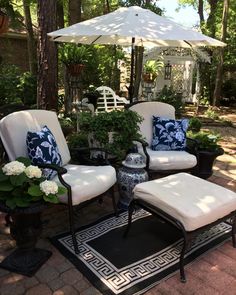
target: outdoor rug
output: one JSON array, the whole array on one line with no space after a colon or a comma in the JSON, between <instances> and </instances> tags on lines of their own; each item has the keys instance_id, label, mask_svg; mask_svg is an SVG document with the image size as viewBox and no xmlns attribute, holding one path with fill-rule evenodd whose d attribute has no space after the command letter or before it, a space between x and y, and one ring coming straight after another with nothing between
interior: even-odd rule
<instances>
[{"instance_id":1,"label":"outdoor rug","mask_svg":"<svg viewBox=\"0 0 236 295\"><path fill-rule=\"evenodd\" d=\"M81 228L77 232L80 253L78 256L74 252L71 237L69 233L59 235L51 239L52 243L59 249L64 256L68 258L87 279L103 294L117 294L121 295L142 294L150 288L179 270L179 257L182 246L182 242L181 233L173 226L162 221L143 210L138 210L133 216L133 222L127 238L122 238L127 224L127 212L121 213L119 217L109 216L97 222ZM231 227L228 223L222 223L198 236L191 249L186 256L186 263L192 262L195 258L229 238Z\"/></svg>"}]
</instances>

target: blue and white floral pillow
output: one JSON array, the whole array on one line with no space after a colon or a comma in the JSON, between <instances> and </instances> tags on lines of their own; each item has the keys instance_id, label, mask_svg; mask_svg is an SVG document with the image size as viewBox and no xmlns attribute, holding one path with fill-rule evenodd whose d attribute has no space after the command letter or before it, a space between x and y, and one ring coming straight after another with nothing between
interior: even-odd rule
<instances>
[{"instance_id":1,"label":"blue and white floral pillow","mask_svg":"<svg viewBox=\"0 0 236 295\"><path fill-rule=\"evenodd\" d=\"M152 150L159 151L168 151L172 150L179 151L185 150L186 146L186 132L188 128L188 119L177 120L161 118L162 117L153 116L153 137L151 145Z\"/></svg>"},{"instance_id":2,"label":"blue and white floral pillow","mask_svg":"<svg viewBox=\"0 0 236 295\"><path fill-rule=\"evenodd\" d=\"M32 164L36 165L41 163L54 164L61 166L62 164L62 160L55 138L50 130L47 126L44 126L40 131L36 132L28 132L27 135L26 141L29 158L31 159ZM43 173L44 175L47 179L51 179L56 175L56 171L54 171L50 169L44 169Z\"/></svg>"}]
</instances>

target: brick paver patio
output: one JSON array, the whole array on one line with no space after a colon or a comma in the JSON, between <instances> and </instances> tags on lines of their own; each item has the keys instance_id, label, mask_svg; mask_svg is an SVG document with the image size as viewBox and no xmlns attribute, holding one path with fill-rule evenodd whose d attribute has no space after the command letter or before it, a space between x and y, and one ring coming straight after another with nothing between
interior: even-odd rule
<instances>
[{"instance_id":1,"label":"brick paver patio","mask_svg":"<svg viewBox=\"0 0 236 295\"><path fill-rule=\"evenodd\" d=\"M100 294L82 274L63 256L54 248L45 237L68 230L67 217L67 211L63 208L59 209L52 206L45 211L43 216L44 226L43 235L37 246L53 251L53 255L41 268L34 277L29 278L0 269L0 295L18 295L22 294L33 295L72 295L76 294L87 295L93 295ZM199 259L186 267L186 272L188 280L186 284L182 284L179 280L179 273L176 274L145 293L145 295L164 294L172 295L179 294L189 295L191 294L206 295L226 294L224 295L236 294L236 249L234 249L229 241ZM214 175L208 180L228 188L236 192L236 159L235 150L227 149L227 153L219 157L214 168ZM79 220L80 225L96 220L99 216L104 215L111 211L111 205L108 200L104 200L104 204L94 206L92 205L80 211ZM8 228L4 227L4 215L0 212L0 261L14 248L14 242L10 237Z\"/></svg>"}]
</instances>

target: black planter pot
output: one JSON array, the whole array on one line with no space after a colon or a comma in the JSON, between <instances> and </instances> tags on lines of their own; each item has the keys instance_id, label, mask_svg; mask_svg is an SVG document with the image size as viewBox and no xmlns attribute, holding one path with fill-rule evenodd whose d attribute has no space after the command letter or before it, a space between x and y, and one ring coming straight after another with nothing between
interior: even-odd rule
<instances>
[{"instance_id":1,"label":"black planter pot","mask_svg":"<svg viewBox=\"0 0 236 295\"><path fill-rule=\"evenodd\" d=\"M46 205L42 203L36 203L31 206L27 208L19 208L12 210L6 206L2 203L0 203L0 210L4 212L8 213L7 218L8 222L10 226L10 231L11 235L16 241L17 249L7 257L0 263L0 268L3 268L13 272L19 273L28 276L33 276L37 271L48 259L52 254L51 252L43 249L36 248L37 239L40 235L42 230L41 215L42 210L44 209Z\"/></svg>"},{"instance_id":2,"label":"black planter pot","mask_svg":"<svg viewBox=\"0 0 236 295\"><path fill-rule=\"evenodd\" d=\"M194 174L199 177L205 179L209 178L213 173L213 166L216 158L219 156L224 154L224 150L221 148L216 151L208 151L202 150L198 151L198 168L197 166L196 171Z\"/></svg>"}]
</instances>

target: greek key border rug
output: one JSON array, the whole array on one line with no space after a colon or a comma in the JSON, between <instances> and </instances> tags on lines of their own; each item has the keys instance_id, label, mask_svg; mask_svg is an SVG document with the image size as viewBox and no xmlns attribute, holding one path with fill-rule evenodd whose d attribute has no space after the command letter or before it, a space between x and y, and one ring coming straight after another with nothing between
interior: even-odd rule
<instances>
[{"instance_id":1,"label":"greek key border rug","mask_svg":"<svg viewBox=\"0 0 236 295\"><path fill-rule=\"evenodd\" d=\"M75 255L71 237L69 233L64 233L50 239L54 246L77 267L77 268L102 294L109 295L121 295L142 294L157 284L162 280L170 276L179 270L179 257L182 246L182 242L181 233L173 226L160 220L143 210L139 210L133 216L133 222L127 238L122 238L127 224L127 212L121 213L119 217L109 216L87 226L80 228L76 234L79 245L80 255ZM186 264L192 261L208 250L213 248L225 241L230 237L231 226L226 223L222 223L199 235L190 250L186 255L185 260Z\"/></svg>"}]
</instances>

